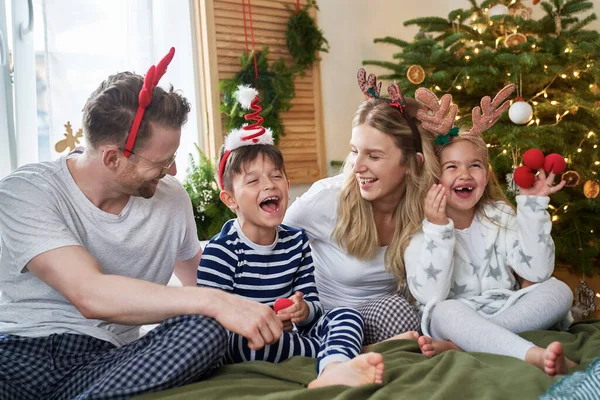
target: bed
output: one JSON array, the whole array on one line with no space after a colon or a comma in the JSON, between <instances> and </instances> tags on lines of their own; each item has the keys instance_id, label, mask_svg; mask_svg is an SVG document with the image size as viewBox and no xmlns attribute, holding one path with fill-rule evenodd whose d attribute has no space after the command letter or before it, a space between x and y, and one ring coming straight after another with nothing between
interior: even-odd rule
<instances>
[{"instance_id":1,"label":"bed","mask_svg":"<svg viewBox=\"0 0 600 400\"><path fill-rule=\"evenodd\" d=\"M373 348L384 355L386 372L383 385L370 384L359 387L347 387L339 386L308 390L305 385L316 377L315 360L299 356L280 364L272 364L264 362L252 362L222 367L206 380L186 386L139 397L139 399L283 399L306 400L331 399L347 400L358 399L456 399L536 399L550 387L558 378L550 378L540 370L514 358L480 353L464 353L452 351L430 358L421 355L416 342L402 340L380 343ZM558 339L563 343L567 356L580 364L575 370L584 370L596 357L600 357L600 319L573 324L567 332L545 331L523 332L523 337L543 347Z\"/></svg>"}]
</instances>

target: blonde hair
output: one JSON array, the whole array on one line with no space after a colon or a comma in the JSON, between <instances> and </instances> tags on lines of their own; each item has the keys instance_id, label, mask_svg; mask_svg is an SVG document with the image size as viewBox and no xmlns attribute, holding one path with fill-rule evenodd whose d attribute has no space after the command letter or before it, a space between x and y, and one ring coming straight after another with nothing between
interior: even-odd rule
<instances>
[{"instance_id":1,"label":"blonde hair","mask_svg":"<svg viewBox=\"0 0 600 400\"><path fill-rule=\"evenodd\" d=\"M438 161L442 151L456 143L463 142L469 142L476 146L482 157L483 164L487 166L487 183L482 195L477 204L477 212L497 224L496 220L491 220L489 216L485 214L484 205L490 205L495 206L495 203L499 201L508 204L511 208L515 209L511 202L507 198L489 161L489 154L487 145L482 138L478 135L461 134L453 139L451 142L436 149L436 153L438 156Z\"/></svg>"},{"instance_id":2,"label":"blonde hair","mask_svg":"<svg viewBox=\"0 0 600 400\"><path fill-rule=\"evenodd\" d=\"M402 155L401 165L409 167L405 178L404 193L395 211L396 226L392 240L385 253L385 270L392 273L398 282L404 282L406 277L403 256L411 235L418 231L421 227L424 216L424 199L427 191L439 174L439 166L433 147L433 134L421 127L420 123L415 117L420 106L414 99L406 99L405 115L413 120L419 132L424 159L422 164L418 158L412 132L405 118L397 109L390 106L390 101L386 99L370 99L363 102L356 112L352 123L353 127L365 124L393 138ZM362 198L357 180L353 172L353 167L350 154L344 164L344 173L346 177L340 196L336 225L332 234L333 239L350 255L363 260L372 259L380 245L371 202Z\"/></svg>"}]
</instances>

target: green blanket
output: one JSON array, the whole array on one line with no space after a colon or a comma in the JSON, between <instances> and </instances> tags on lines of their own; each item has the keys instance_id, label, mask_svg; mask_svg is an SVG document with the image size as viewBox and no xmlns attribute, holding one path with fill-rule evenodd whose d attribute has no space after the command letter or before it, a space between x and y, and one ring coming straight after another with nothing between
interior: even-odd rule
<instances>
[{"instance_id":1,"label":"green blanket","mask_svg":"<svg viewBox=\"0 0 600 400\"><path fill-rule=\"evenodd\" d=\"M421 355L416 341L387 341L375 346L373 350L383 354L385 363L384 385L371 384L358 387L348 387L338 386L307 390L306 385L316 377L315 360L303 357L296 357L280 364L261 362L251 362L220 368L209 378L201 382L140 397L140 399L284 399L312 400L325 399L386 399L399 398L415 400L420 399L537 399L557 378L550 378L537 368L515 358L481 353L465 353L452 351L430 358ZM575 370L583 370L595 358L600 356L600 320L573 325L568 332L540 331L525 332L521 336L543 347L556 340L562 341L568 358L580 364Z\"/></svg>"}]
</instances>

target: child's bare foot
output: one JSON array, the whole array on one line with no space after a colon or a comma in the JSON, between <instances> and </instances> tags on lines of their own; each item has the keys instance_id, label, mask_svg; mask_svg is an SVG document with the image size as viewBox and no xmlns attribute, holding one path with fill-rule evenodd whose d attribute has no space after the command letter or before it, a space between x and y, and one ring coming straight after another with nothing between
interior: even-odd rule
<instances>
[{"instance_id":1,"label":"child's bare foot","mask_svg":"<svg viewBox=\"0 0 600 400\"><path fill-rule=\"evenodd\" d=\"M326 366L318 378L309 383L308 388L315 388L335 385L358 386L363 384L374 383L380 384L383 383L383 375L384 369L383 356L378 353L366 353L358 356L346 362L334 362Z\"/></svg>"},{"instance_id":2,"label":"child's bare foot","mask_svg":"<svg viewBox=\"0 0 600 400\"><path fill-rule=\"evenodd\" d=\"M446 351L452 350L463 351L457 345L450 341L436 340L430 337L426 336L422 336L418 338L418 343L421 350L422 354L426 356L431 357Z\"/></svg>"},{"instance_id":3,"label":"child's bare foot","mask_svg":"<svg viewBox=\"0 0 600 400\"><path fill-rule=\"evenodd\" d=\"M527 352L526 361L534 365L543 370L546 374L550 376L566 374L569 368L576 366L577 364L566 358L561 342L553 342L545 349L538 347L533 347Z\"/></svg>"},{"instance_id":4,"label":"child's bare foot","mask_svg":"<svg viewBox=\"0 0 600 400\"><path fill-rule=\"evenodd\" d=\"M362 347L362 353L366 353L370 351L372 347L376 344L388 341L397 340L414 340L416 341L419 337L419 333L416 331L409 331L402 333L389 338L377 343L365 346Z\"/></svg>"}]
</instances>

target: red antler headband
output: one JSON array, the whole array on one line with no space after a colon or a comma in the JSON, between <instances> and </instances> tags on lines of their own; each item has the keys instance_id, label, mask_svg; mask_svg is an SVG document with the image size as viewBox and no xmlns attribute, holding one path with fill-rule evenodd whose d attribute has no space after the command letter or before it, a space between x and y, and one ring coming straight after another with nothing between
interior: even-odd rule
<instances>
[{"instance_id":1,"label":"red antler headband","mask_svg":"<svg viewBox=\"0 0 600 400\"><path fill-rule=\"evenodd\" d=\"M251 124L245 124L239 129L235 129L230 132L225 139L224 152L219 163L218 175L220 188L224 190L223 179L223 175L228 158L232 151L241 147L256 144L264 144L273 145L274 143L272 131L268 128L262 127L263 118L259 115L262 110L259 104L258 91L247 85L239 85L237 90L234 95L237 100L243 109L255 111L245 115L245 120L254 120L255 122Z\"/></svg>"},{"instance_id":2,"label":"red antler headband","mask_svg":"<svg viewBox=\"0 0 600 400\"><path fill-rule=\"evenodd\" d=\"M141 123L146 109L149 105L152 99L153 90L157 85L159 81L166 72L168 66L174 57L175 49L173 46L168 53L156 66L152 65L149 69L145 76L143 86L139 94L137 111L124 148L123 153L126 158L130 157L132 153L139 129Z\"/></svg>"}]
</instances>

